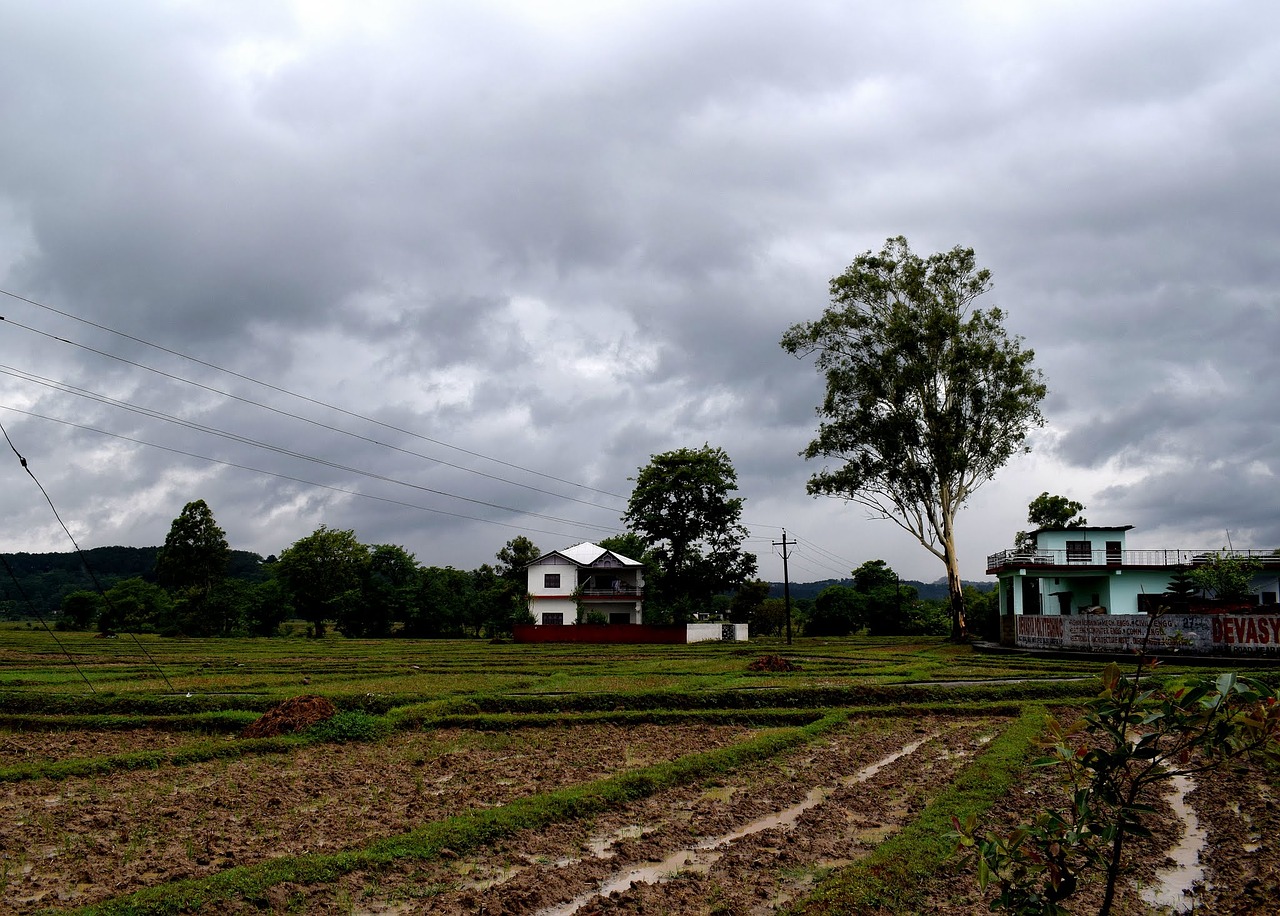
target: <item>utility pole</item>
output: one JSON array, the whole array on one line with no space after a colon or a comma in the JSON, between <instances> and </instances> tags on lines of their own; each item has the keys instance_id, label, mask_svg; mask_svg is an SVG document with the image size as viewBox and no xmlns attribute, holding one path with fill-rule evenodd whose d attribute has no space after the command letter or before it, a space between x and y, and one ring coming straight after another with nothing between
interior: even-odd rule
<instances>
[{"instance_id":1,"label":"utility pole","mask_svg":"<svg viewBox=\"0 0 1280 916\"><path fill-rule=\"evenodd\" d=\"M792 645L792 620L789 581L788 561L789 557L788 546L796 544L794 540L788 542L785 528L783 528L782 542L772 542L774 547L781 547L781 555L784 566L784 598L786 613L786 636L788 645Z\"/></svg>"}]
</instances>

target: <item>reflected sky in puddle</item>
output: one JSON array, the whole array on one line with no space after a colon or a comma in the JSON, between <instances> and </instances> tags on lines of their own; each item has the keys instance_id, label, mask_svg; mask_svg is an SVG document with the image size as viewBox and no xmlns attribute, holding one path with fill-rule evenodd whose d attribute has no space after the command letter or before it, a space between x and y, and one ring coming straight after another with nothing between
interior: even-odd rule
<instances>
[{"instance_id":1,"label":"reflected sky in puddle","mask_svg":"<svg viewBox=\"0 0 1280 916\"><path fill-rule=\"evenodd\" d=\"M804 800L790 807L758 819L724 835L707 839L672 853L660 862L615 873L590 891L564 904L538 911L534 916L573 916L595 898L627 890L634 884L662 883L680 872L706 873L724 854L724 848L736 841L767 829L792 826L804 812L824 801L839 788L854 785L870 779L887 766L916 750L935 736L929 735L904 746L895 752L840 780L837 785L816 787L808 792Z\"/></svg>"},{"instance_id":2,"label":"reflected sky in puddle","mask_svg":"<svg viewBox=\"0 0 1280 916\"><path fill-rule=\"evenodd\" d=\"M1176 816L1185 828L1179 843L1168 853L1175 865L1157 872L1154 885L1141 891L1143 900L1154 906L1171 908L1175 913L1189 912L1193 901L1183 893L1192 889L1197 882L1203 881L1205 874L1203 866L1198 861L1207 839L1207 834L1187 802L1187 795L1195 786L1189 776L1176 776L1171 779L1171 792L1169 800Z\"/></svg>"}]
</instances>

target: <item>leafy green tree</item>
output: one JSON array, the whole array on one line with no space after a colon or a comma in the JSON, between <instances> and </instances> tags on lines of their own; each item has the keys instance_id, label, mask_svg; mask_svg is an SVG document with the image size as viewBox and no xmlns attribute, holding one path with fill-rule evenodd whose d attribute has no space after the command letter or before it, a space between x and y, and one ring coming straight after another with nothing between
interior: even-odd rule
<instances>
[{"instance_id":1,"label":"leafy green tree","mask_svg":"<svg viewBox=\"0 0 1280 916\"><path fill-rule=\"evenodd\" d=\"M1170 611L1175 613L1184 612L1188 609L1190 604L1200 593L1200 587L1192 577L1190 567L1184 564L1175 566L1171 575L1169 584L1161 598L1164 605L1168 607Z\"/></svg>"},{"instance_id":2,"label":"leafy green tree","mask_svg":"<svg viewBox=\"0 0 1280 916\"><path fill-rule=\"evenodd\" d=\"M490 599L493 605L489 618L490 628L495 635L510 634L513 621L524 618L529 612L529 600L527 567L542 554L539 548L526 536L518 536L509 541L495 556L498 561L496 572L502 581L496 585L495 592Z\"/></svg>"},{"instance_id":3,"label":"leafy green tree","mask_svg":"<svg viewBox=\"0 0 1280 916\"><path fill-rule=\"evenodd\" d=\"M1087 526L1087 521L1081 514L1084 509L1084 504L1058 495L1051 495L1045 491L1029 503L1027 519L1033 530L1044 529L1078 528ZM1025 531L1019 531L1014 541L1020 550L1031 550L1034 546L1031 534Z\"/></svg>"},{"instance_id":4,"label":"leafy green tree","mask_svg":"<svg viewBox=\"0 0 1280 916\"><path fill-rule=\"evenodd\" d=\"M404 622L403 632L405 636L419 638L437 638L463 635L469 608L473 602L474 583L469 573L450 567L426 567L419 570L416 597Z\"/></svg>"},{"instance_id":5,"label":"leafy green tree","mask_svg":"<svg viewBox=\"0 0 1280 916\"><path fill-rule=\"evenodd\" d=\"M859 630L867 623L867 596L854 588L835 583L823 589L816 598L804 631L806 636L846 636Z\"/></svg>"},{"instance_id":6,"label":"leafy green tree","mask_svg":"<svg viewBox=\"0 0 1280 916\"><path fill-rule=\"evenodd\" d=\"M472 585L470 599L466 604L464 620L468 634L477 638L483 633L491 637L510 632L511 620L520 608L514 603L515 586L501 575L498 570L486 563L470 573ZM527 605L522 602L520 606L527 609Z\"/></svg>"},{"instance_id":7,"label":"leafy green tree","mask_svg":"<svg viewBox=\"0 0 1280 916\"><path fill-rule=\"evenodd\" d=\"M1188 578L1197 586L1217 600L1225 602L1240 602L1248 600L1252 594L1252 578L1261 568L1260 560L1234 554L1226 550L1203 557L1188 573Z\"/></svg>"},{"instance_id":8,"label":"leafy green tree","mask_svg":"<svg viewBox=\"0 0 1280 916\"><path fill-rule=\"evenodd\" d=\"M784 632L786 625L786 605L784 599L771 597L764 600L754 611L749 622L749 631L752 636L779 636Z\"/></svg>"},{"instance_id":9,"label":"leafy green tree","mask_svg":"<svg viewBox=\"0 0 1280 916\"><path fill-rule=\"evenodd\" d=\"M917 591L914 587L901 584L898 574L881 559L866 561L853 572L853 589L863 597L862 621L855 629L866 626L872 635L924 635L930 633L932 625L927 607L919 601Z\"/></svg>"},{"instance_id":10,"label":"leafy green tree","mask_svg":"<svg viewBox=\"0 0 1280 916\"><path fill-rule=\"evenodd\" d=\"M101 596L96 592L85 590L77 590L67 595L62 602L57 628L61 630L82 630L89 629L97 619L103 604Z\"/></svg>"},{"instance_id":11,"label":"leafy green tree","mask_svg":"<svg viewBox=\"0 0 1280 916\"><path fill-rule=\"evenodd\" d=\"M315 532L299 540L282 552L275 566L275 573L296 612L311 624L315 638L324 637L326 621L347 615L352 592L358 595L369 560L369 548L359 542L353 531L331 529L322 524Z\"/></svg>"},{"instance_id":12,"label":"leafy green tree","mask_svg":"<svg viewBox=\"0 0 1280 916\"><path fill-rule=\"evenodd\" d=\"M753 579L742 584L734 593L728 609L728 619L735 623L749 623L758 613L760 607L769 596L771 587L770 583L763 580Z\"/></svg>"},{"instance_id":13,"label":"leafy green tree","mask_svg":"<svg viewBox=\"0 0 1280 916\"><path fill-rule=\"evenodd\" d=\"M971 585L965 585L966 609L971 631L984 639L994 641L999 639L1000 632L999 609L999 593L997 589L982 591Z\"/></svg>"},{"instance_id":14,"label":"leafy green tree","mask_svg":"<svg viewBox=\"0 0 1280 916\"><path fill-rule=\"evenodd\" d=\"M225 576L231 552L223 530L217 525L212 512L204 500L197 500L186 504L178 517L174 520L156 559L156 578L159 584L176 593L192 591L205 595Z\"/></svg>"},{"instance_id":15,"label":"leafy green tree","mask_svg":"<svg viewBox=\"0 0 1280 916\"><path fill-rule=\"evenodd\" d=\"M357 594L349 594L337 622L338 627L345 636L356 638L365 637L385 637L390 635L393 623L407 618L417 590L419 568L414 556L402 547L384 544L371 547Z\"/></svg>"},{"instance_id":16,"label":"leafy green tree","mask_svg":"<svg viewBox=\"0 0 1280 916\"><path fill-rule=\"evenodd\" d=\"M737 490L737 474L725 450L705 445L699 449L684 448L651 456L649 464L639 470L624 519L630 529L643 537L655 564L657 602L667 607L677 623L708 606L713 595L735 589L756 574L756 557L741 548L748 533L740 521L743 499L730 495ZM646 617L652 619L647 606Z\"/></svg>"},{"instance_id":17,"label":"leafy green tree","mask_svg":"<svg viewBox=\"0 0 1280 916\"><path fill-rule=\"evenodd\" d=\"M139 577L135 577L118 582L104 592L103 607L98 618L99 631L107 635L117 632L156 632L171 612L172 602L167 592L162 588Z\"/></svg>"},{"instance_id":18,"label":"leafy green tree","mask_svg":"<svg viewBox=\"0 0 1280 916\"><path fill-rule=\"evenodd\" d=\"M1045 491L1029 503L1027 521L1035 528L1075 528L1087 526L1087 521L1081 514L1085 508L1083 504L1059 495L1051 495Z\"/></svg>"},{"instance_id":19,"label":"leafy green tree","mask_svg":"<svg viewBox=\"0 0 1280 916\"><path fill-rule=\"evenodd\" d=\"M542 554L532 540L522 534L510 540L495 555L498 562L497 572L501 577L522 587L527 583L526 567Z\"/></svg>"},{"instance_id":20,"label":"leafy green tree","mask_svg":"<svg viewBox=\"0 0 1280 916\"><path fill-rule=\"evenodd\" d=\"M210 596L225 577L231 553L224 531L217 525L211 510L204 500L196 500L185 505L179 516L175 519L157 556L155 572L157 580L175 600L160 630L166 634L195 636L228 635L237 622L226 602L211 602Z\"/></svg>"},{"instance_id":21,"label":"leafy green tree","mask_svg":"<svg viewBox=\"0 0 1280 916\"><path fill-rule=\"evenodd\" d=\"M976 489L1024 447L1029 429L1044 422L1038 408L1047 391L1039 372L1032 367L1033 353L1004 331L1000 309L972 309L973 302L991 287L990 272L977 267L973 250L959 247L923 258L912 253L905 238L890 238L879 254L867 251L831 282L831 304L819 320L792 326L781 339L782 348L799 357L816 354L816 368L826 376L826 388L818 434L802 454L808 459L824 458L839 462L811 476L808 492L850 500L901 526L945 564L951 608L951 639L966 638L963 590L955 541L955 515Z\"/></svg>"}]
</instances>

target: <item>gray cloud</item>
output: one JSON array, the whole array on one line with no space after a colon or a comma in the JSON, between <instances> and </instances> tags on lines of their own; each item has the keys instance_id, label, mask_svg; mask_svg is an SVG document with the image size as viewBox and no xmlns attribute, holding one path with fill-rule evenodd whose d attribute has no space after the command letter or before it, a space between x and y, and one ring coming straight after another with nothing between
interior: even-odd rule
<instances>
[{"instance_id":1,"label":"gray cloud","mask_svg":"<svg viewBox=\"0 0 1280 916\"><path fill-rule=\"evenodd\" d=\"M87 543L158 543L185 501L206 498L238 547L275 553L322 522L413 549L421 560L473 567L527 528L542 546L561 546L617 523L621 502L510 465L621 494L652 452L710 441L733 456L768 575L779 576L770 543L781 524L854 565L880 555L909 577L935 578L938 564L889 526L837 501L804 496L809 467L796 456L813 432L822 379L776 346L782 331L825 307L827 278L890 235L906 234L919 252L971 244L996 276L993 296L1044 368L1052 391L1036 456L1014 463L960 518L966 576L1022 526L1027 501L1044 489L1068 491L1097 517L1177 542L1227 530L1278 542L1270 477L1279 431L1274 363L1280 336L1275 254L1277 15L1250 5L1186 2L1030 8L932 3L871 9L824 4L412 5L171 7L162 4L11 6L0 11L11 49L0 62L0 101L13 142L0 149L0 287L350 412L335 412L12 300L0 312L20 323L413 452L421 458L256 408L15 327L0 325L0 362L392 479L383 481L201 434L0 375L0 403L288 476L511 525L504 527L314 488L0 411ZM63 549L57 530L15 476L0 502L9 520L0 549ZM423 492L422 486L576 522L577 528ZM548 494L448 468L441 460L550 490ZM367 416L467 451L430 443L350 415ZM813 550L815 579L835 571Z\"/></svg>"}]
</instances>

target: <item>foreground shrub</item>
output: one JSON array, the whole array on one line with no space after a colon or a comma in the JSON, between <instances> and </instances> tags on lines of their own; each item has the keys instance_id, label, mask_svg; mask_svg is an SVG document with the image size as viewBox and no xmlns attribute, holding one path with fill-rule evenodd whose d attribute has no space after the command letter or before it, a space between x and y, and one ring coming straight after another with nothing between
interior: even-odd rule
<instances>
[{"instance_id":1,"label":"foreground shrub","mask_svg":"<svg viewBox=\"0 0 1280 916\"><path fill-rule=\"evenodd\" d=\"M1144 666L1141 658L1133 675L1126 678L1114 662L1102 673L1103 692L1086 704L1083 716L1067 726L1050 717L1042 744L1047 753L1034 765L1059 769L1066 798L1061 810L1040 810L1031 823L1019 825L1008 833L988 832L978 837L976 816L955 819L953 837L974 853L980 887L996 884L1000 893L991 906L1019 914L1066 914L1061 902L1074 894L1085 872L1101 872L1106 880L1099 916L1109 916L1114 901L1126 839L1150 835L1145 823L1155 787L1174 778L1208 772L1239 758L1258 757L1280 763L1280 692L1257 680L1229 673L1196 679L1172 692L1142 685Z\"/></svg>"}]
</instances>

